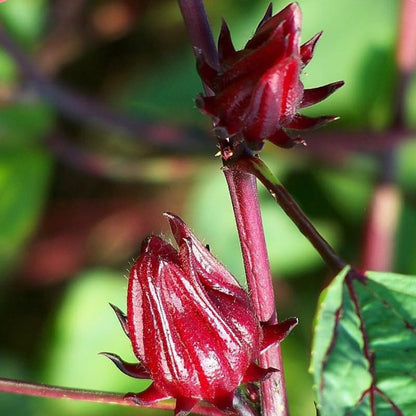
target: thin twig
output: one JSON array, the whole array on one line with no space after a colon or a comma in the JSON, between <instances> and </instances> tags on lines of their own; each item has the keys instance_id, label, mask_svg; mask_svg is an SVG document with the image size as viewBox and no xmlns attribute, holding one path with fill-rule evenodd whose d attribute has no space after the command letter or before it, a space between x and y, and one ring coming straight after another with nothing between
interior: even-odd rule
<instances>
[{"instance_id":1,"label":"thin twig","mask_svg":"<svg viewBox=\"0 0 416 416\"><path fill-rule=\"evenodd\" d=\"M243 172L248 172L256 176L263 184L289 217L293 221L304 236L308 239L318 252L327 265L336 273L340 271L346 266L346 262L342 260L328 243L317 230L296 202L288 192L278 181L273 175L261 159L253 156L254 157L244 158L234 163L237 169L239 169Z\"/></svg>"},{"instance_id":2,"label":"thin twig","mask_svg":"<svg viewBox=\"0 0 416 416\"><path fill-rule=\"evenodd\" d=\"M21 394L31 396L62 399L70 399L80 401L120 405L138 407L159 409L164 410L173 410L175 407L173 400L154 403L150 406L141 406L129 399L125 394L78 389L59 387L43 384L32 383L9 379L4 378L0 378L0 391L15 394ZM197 414L209 416L224 416L225 413L209 405L199 403L194 407L193 412Z\"/></svg>"},{"instance_id":3,"label":"thin twig","mask_svg":"<svg viewBox=\"0 0 416 416\"><path fill-rule=\"evenodd\" d=\"M214 68L218 66L218 55L214 40L204 5L202 0L178 0L179 5L188 34L195 53L196 55L196 49L202 51L204 55L204 59Z\"/></svg>"}]
</instances>

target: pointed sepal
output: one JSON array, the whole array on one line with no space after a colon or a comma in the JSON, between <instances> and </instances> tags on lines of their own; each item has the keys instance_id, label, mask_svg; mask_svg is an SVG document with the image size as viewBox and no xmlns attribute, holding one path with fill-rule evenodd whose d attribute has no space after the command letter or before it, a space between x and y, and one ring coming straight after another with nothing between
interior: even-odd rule
<instances>
[{"instance_id":1,"label":"pointed sepal","mask_svg":"<svg viewBox=\"0 0 416 416\"><path fill-rule=\"evenodd\" d=\"M260 353L264 353L268 348L277 343L279 343L286 338L293 329L298 323L298 318L290 318L277 324L270 325L266 323L262 325L263 331L263 339L261 347Z\"/></svg>"},{"instance_id":2,"label":"pointed sepal","mask_svg":"<svg viewBox=\"0 0 416 416\"><path fill-rule=\"evenodd\" d=\"M267 140L276 145L280 147L286 148L290 148L294 146L295 144L295 140L286 132L282 129L276 131L273 135L267 137Z\"/></svg>"},{"instance_id":3,"label":"pointed sepal","mask_svg":"<svg viewBox=\"0 0 416 416\"><path fill-rule=\"evenodd\" d=\"M125 334L130 338L128 328L127 316L116 306L110 303L110 307L112 308L116 315L120 323Z\"/></svg>"},{"instance_id":4,"label":"pointed sepal","mask_svg":"<svg viewBox=\"0 0 416 416\"><path fill-rule=\"evenodd\" d=\"M300 108L304 108L315 104L322 101L332 94L338 89L344 85L344 81L339 81L337 82L331 83L320 87L309 89L304 90L303 98L300 105Z\"/></svg>"},{"instance_id":5,"label":"pointed sepal","mask_svg":"<svg viewBox=\"0 0 416 416\"><path fill-rule=\"evenodd\" d=\"M290 123L288 123L286 127L290 129L298 130L311 129L315 129L320 127L328 123L340 119L336 116L323 116L314 118L299 114L297 114Z\"/></svg>"},{"instance_id":6,"label":"pointed sepal","mask_svg":"<svg viewBox=\"0 0 416 416\"><path fill-rule=\"evenodd\" d=\"M237 415L237 413L233 406L234 396L234 392L231 392L227 394L216 398L216 399L212 401L212 404L219 409L228 414L233 415Z\"/></svg>"},{"instance_id":7,"label":"pointed sepal","mask_svg":"<svg viewBox=\"0 0 416 416\"><path fill-rule=\"evenodd\" d=\"M246 372L242 381L242 382L246 383L250 383L264 380L268 377L273 373L278 371L277 369L273 368L263 368L254 363L251 363Z\"/></svg>"},{"instance_id":8,"label":"pointed sepal","mask_svg":"<svg viewBox=\"0 0 416 416\"><path fill-rule=\"evenodd\" d=\"M301 60L304 68L308 63L309 63L313 56L314 51L315 47L323 32L321 31L320 31L308 41L301 45L300 50Z\"/></svg>"},{"instance_id":9,"label":"pointed sepal","mask_svg":"<svg viewBox=\"0 0 416 416\"><path fill-rule=\"evenodd\" d=\"M110 359L117 367L119 369L125 374L131 377L142 379L149 379L150 377L148 372L141 363L128 363L122 360L118 355L105 352L100 353L100 354Z\"/></svg>"},{"instance_id":10,"label":"pointed sepal","mask_svg":"<svg viewBox=\"0 0 416 416\"><path fill-rule=\"evenodd\" d=\"M129 393L125 395L125 398L130 400L137 404L145 406L149 406L159 401L171 398L171 396L167 395L160 390L152 383L147 389L142 392L138 393Z\"/></svg>"},{"instance_id":11,"label":"pointed sepal","mask_svg":"<svg viewBox=\"0 0 416 416\"><path fill-rule=\"evenodd\" d=\"M236 52L235 48L232 41L230 31L228 26L225 20L223 19L220 33L218 43L218 50L219 62L222 63L229 58L233 56Z\"/></svg>"},{"instance_id":12,"label":"pointed sepal","mask_svg":"<svg viewBox=\"0 0 416 416\"><path fill-rule=\"evenodd\" d=\"M269 3L268 7L266 10L265 14L259 23L256 29L256 31L258 31L260 27L272 17L273 11L273 7L272 3Z\"/></svg>"}]
</instances>

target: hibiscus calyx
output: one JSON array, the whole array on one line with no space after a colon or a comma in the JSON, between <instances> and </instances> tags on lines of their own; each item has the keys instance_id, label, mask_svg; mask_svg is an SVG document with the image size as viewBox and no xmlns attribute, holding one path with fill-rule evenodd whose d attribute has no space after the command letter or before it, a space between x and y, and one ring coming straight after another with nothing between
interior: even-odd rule
<instances>
[{"instance_id":1,"label":"hibiscus calyx","mask_svg":"<svg viewBox=\"0 0 416 416\"><path fill-rule=\"evenodd\" d=\"M199 401L203 400L230 414L235 414L233 406L234 394L241 383L251 383L264 379L276 370L272 368L260 368L257 363L259 356L272 345L283 340L298 322L296 318L272 325L260 322L255 313L249 296L236 280L197 238L180 218L172 214L166 213L178 250L159 236L151 236L143 243L142 252L132 267L129 280L127 306L127 316L116 307L112 306L126 334L129 338L139 363L127 363L115 354L103 353L122 371L130 376L138 378L150 378L153 382L150 387L141 393L131 393L127 396L140 405L150 405L160 400L171 398L176 399L175 415L187 415Z\"/></svg>"},{"instance_id":2,"label":"hibiscus calyx","mask_svg":"<svg viewBox=\"0 0 416 416\"><path fill-rule=\"evenodd\" d=\"M325 116L313 118L298 113L300 109L308 107L325 99L343 85L343 80L316 88L305 89L300 79L301 72L312 58L315 46L322 33L322 31L300 46L300 36L302 21L301 9L297 3L291 3L276 15L272 15L271 4L252 37L242 50L235 50L227 24L223 21L218 43L219 67L214 69L205 59L202 52L197 53L197 69L204 84L212 91L212 95L198 95L196 102L197 107L204 113L213 117L215 131L221 131L228 139L241 136L249 148L255 152L262 149L265 139L281 147L291 147L298 143L304 143L299 137L299 131L319 127L338 118L334 116Z\"/></svg>"}]
</instances>

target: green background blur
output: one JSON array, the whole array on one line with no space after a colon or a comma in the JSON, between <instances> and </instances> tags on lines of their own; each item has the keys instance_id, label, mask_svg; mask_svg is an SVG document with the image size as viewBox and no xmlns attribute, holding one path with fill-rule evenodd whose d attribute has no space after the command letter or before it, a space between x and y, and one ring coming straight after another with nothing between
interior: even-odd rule
<instances>
[{"instance_id":1,"label":"green background blur","mask_svg":"<svg viewBox=\"0 0 416 416\"><path fill-rule=\"evenodd\" d=\"M244 275L233 216L208 119L199 114L192 100L201 90L193 57L175 0L97 0L83 1L9 0L0 6L0 21L7 34L42 73L52 80L134 119L146 120L163 129L172 125L200 136L202 151L162 150L143 145L135 136L93 121L77 120L48 100L20 73L9 53L0 46L0 376L73 387L122 392L143 390L143 382L124 377L99 351L110 351L134 362L130 346L108 304L112 302L124 310L128 270L145 236L152 232L169 236L163 210L178 213L242 282ZM380 163L373 151L353 152L351 144L355 131L383 131L392 124L397 73L394 59L398 24L399 1L395 0L299 0L304 15L303 42L322 29L324 33L302 79L307 88L343 79L347 84L336 94L307 112L312 115L337 114L342 119L322 130L327 140L326 152L290 151L265 146L263 157L328 240L347 260L359 265L365 219L369 201L380 174ZM292 416L314 416L312 384L308 369L313 317L319 293L331 277L319 257L263 189L259 189L280 317L298 316L301 324L282 345ZM416 242L415 144L410 140L400 142L397 148L396 180L404 196L396 239L395 271L416 274L416 258L412 255ZM0 415L41 416L164 414L149 410L0 394ZM205 1L216 38L222 17L227 18L236 46L241 48L254 31L268 3L248 0ZM416 124L416 82L410 85L406 118L408 125ZM331 143L348 150L340 160L332 154ZM285 6L287 2L274 2L275 11Z\"/></svg>"}]
</instances>

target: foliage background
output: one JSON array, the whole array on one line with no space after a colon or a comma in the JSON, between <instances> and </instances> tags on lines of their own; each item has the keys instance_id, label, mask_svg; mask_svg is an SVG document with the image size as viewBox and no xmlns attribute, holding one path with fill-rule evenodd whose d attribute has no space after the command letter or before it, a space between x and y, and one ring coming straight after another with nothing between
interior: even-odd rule
<instances>
[{"instance_id":1,"label":"foliage background","mask_svg":"<svg viewBox=\"0 0 416 416\"><path fill-rule=\"evenodd\" d=\"M120 374L98 351L110 351L134 361L128 342L107 303L113 303L125 310L127 268L139 251L140 243L148 233L169 233L161 212L168 210L179 214L241 281L244 276L232 212L208 120L199 114L192 100L201 88L176 2L172 0L72 0L9 0L0 7L0 118L0 376L74 387L124 392L142 390L143 384ZM302 80L308 88L343 79L347 85L329 99L310 110L308 114L338 114L342 119L331 126L303 138L311 140L308 148L289 152L266 145L264 158L329 241L353 264L360 265L364 226L370 198L384 167L376 153L384 146L360 134L367 151L357 151L357 132L387 131L393 120L397 72L394 61L399 5L398 0L300 0L304 18L303 41L323 29L324 34ZM301 324L283 345L289 397L293 416L314 415L312 384L308 371L312 321L319 293L331 277L315 252L262 188L261 200L280 317L299 316ZM399 225L396 234L395 272L416 274L413 249L416 244L415 166L416 150L411 135L397 144L396 183L403 195ZM21 415L157 415L156 411L24 397L1 394L0 414ZM216 34L223 16L228 20L236 45L242 47L254 30L267 5L267 1L231 0L205 2ZM153 134L180 129L179 141L191 134L191 144L152 145ZM416 123L416 82L410 84L406 121L410 127ZM111 117L116 113L151 124L151 128L123 128L130 122ZM59 85L90 98L87 104L79 95L68 101L52 89ZM16 48L8 46L7 39L12 39L29 62L16 64ZM32 65L50 81L32 76ZM288 3L282 1L274 4L276 11Z\"/></svg>"}]
</instances>

